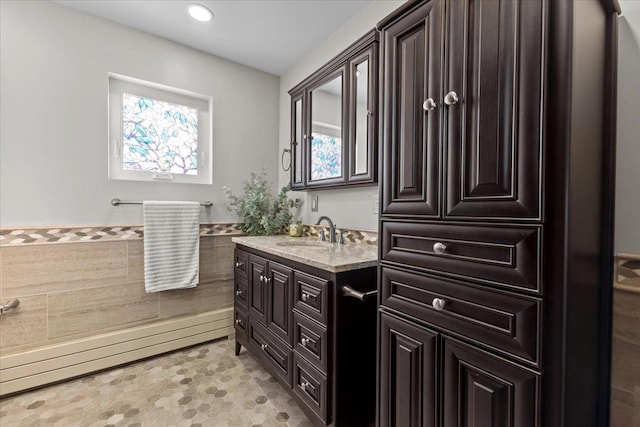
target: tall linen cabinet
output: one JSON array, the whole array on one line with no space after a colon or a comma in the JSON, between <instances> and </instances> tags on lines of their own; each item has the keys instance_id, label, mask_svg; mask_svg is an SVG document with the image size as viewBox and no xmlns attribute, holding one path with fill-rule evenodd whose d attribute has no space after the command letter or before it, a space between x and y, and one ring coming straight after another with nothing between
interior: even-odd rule
<instances>
[{"instance_id":1,"label":"tall linen cabinet","mask_svg":"<svg viewBox=\"0 0 640 427\"><path fill-rule=\"evenodd\" d=\"M381 427L466 426L600 426L608 423L612 255L613 166L615 131L616 2L601 0L434 0L409 2L378 24L381 35L381 118L381 196L379 273L377 426Z\"/></svg>"}]
</instances>

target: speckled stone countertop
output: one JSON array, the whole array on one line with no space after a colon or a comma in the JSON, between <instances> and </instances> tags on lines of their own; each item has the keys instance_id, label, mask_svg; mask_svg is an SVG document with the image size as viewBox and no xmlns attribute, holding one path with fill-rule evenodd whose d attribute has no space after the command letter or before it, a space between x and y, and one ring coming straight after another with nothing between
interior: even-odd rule
<instances>
[{"instance_id":1,"label":"speckled stone countertop","mask_svg":"<svg viewBox=\"0 0 640 427\"><path fill-rule=\"evenodd\" d=\"M328 271L336 273L369 267L377 265L377 246L366 244L345 244L321 242L315 238L291 237L284 235L274 236L251 236L233 237L232 241L238 244Z\"/></svg>"}]
</instances>

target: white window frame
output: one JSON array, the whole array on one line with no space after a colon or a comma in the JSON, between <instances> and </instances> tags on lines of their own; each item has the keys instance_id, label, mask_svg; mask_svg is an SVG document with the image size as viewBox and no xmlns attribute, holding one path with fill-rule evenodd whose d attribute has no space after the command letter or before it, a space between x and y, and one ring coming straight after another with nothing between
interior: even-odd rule
<instances>
[{"instance_id":1,"label":"white window frame","mask_svg":"<svg viewBox=\"0 0 640 427\"><path fill-rule=\"evenodd\" d=\"M199 184L212 184L212 102L212 97L185 90L146 81L114 73L108 73L108 160L109 179L120 180L165 182ZM176 104L184 105L198 110L198 147L197 174L193 175L123 170L123 121L122 112L123 92L138 96Z\"/></svg>"}]
</instances>

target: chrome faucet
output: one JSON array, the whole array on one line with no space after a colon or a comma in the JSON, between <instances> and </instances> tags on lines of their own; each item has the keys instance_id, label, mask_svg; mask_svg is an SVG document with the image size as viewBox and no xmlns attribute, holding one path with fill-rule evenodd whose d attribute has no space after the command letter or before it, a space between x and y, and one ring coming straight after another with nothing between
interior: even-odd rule
<instances>
[{"instance_id":1,"label":"chrome faucet","mask_svg":"<svg viewBox=\"0 0 640 427\"><path fill-rule=\"evenodd\" d=\"M336 242L335 231L335 227L332 221L329 217L325 216L321 216L318 220L316 224L316 225L320 225L320 224L323 220L327 221L329 225L330 235L330 243L334 243ZM324 234L324 230L322 230L320 238L323 241L327 240L326 239Z\"/></svg>"}]
</instances>

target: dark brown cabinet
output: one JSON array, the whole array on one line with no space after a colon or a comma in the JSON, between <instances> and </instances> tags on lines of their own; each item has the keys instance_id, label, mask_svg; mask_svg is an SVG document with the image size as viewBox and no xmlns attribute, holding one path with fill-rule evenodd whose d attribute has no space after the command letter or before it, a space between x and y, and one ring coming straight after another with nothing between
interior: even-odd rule
<instances>
[{"instance_id":1,"label":"dark brown cabinet","mask_svg":"<svg viewBox=\"0 0 640 427\"><path fill-rule=\"evenodd\" d=\"M289 153L291 157L290 180L292 189L316 189L358 185L374 184L377 180L377 160L378 52L378 33L373 29L310 76L289 91L291 98L291 136Z\"/></svg>"},{"instance_id":2,"label":"dark brown cabinet","mask_svg":"<svg viewBox=\"0 0 640 427\"><path fill-rule=\"evenodd\" d=\"M433 426L599 426L608 424L609 360L611 302L613 149L615 137L616 2L608 0L557 1L545 0L433 0L408 2L378 24L381 43L381 205L378 283L379 295L378 427Z\"/></svg>"},{"instance_id":3,"label":"dark brown cabinet","mask_svg":"<svg viewBox=\"0 0 640 427\"><path fill-rule=\"evenodd\" d=\"M242 283L247 276L249 293L246 300L236 296L234 309L236 338L236 355L245 347L264 363L268 370L289 390L313 423L320 426L330 424L337 427L370 426L375 419L375 373L376 307L374 298L363 301L343 295L342 288L345 284L361 292L370 291L375 287L376 269L372 267L334 273L308 266L248 247L238 246L235 252L236 263L235 282Z\"/></svg>"}]
</instances>

